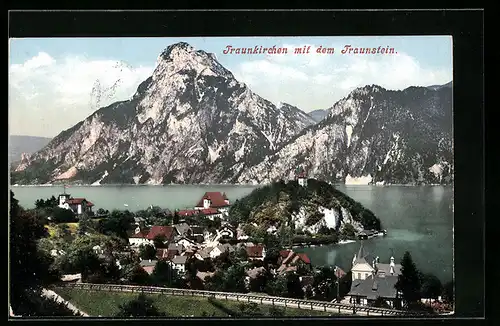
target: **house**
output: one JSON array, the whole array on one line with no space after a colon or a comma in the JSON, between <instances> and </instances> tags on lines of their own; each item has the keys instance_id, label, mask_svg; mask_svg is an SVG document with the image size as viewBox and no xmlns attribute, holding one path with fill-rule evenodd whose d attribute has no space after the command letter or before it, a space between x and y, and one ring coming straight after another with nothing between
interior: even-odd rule
<instances>
[{"instance_id":1,"label":"house","mask_svg":"<svg viewBox=\"0 0 500 326\"><path fill-rule=\"evenodd\" d=\"M247 246L246 249L249 261L250 260L264 260L265 256L265 249L263 245L254 245L252 246Z\"/></svg>"},{"instance_id":2,"label":"house","mask_svg":"<svg viewBox=\"0 0 500 326\"><path fill-rule=\"evenodd\" d=\"M161 259L169 261L175 256L180 254L182 253L177 250L173 250L165 248L159 248L158 250L157 248L156 256L158 260L162 260Z\"/></svg>"},{"instance_id":3,"label":"house","mask_svg":"<svg viewBox=\"0 0 500 326\"><path fill-rule=\"evenodd\" d=\"M190 225L184 222L185 223L181 223L175 224L173 226L176 230L179 235L180 236L182 237L187 236L187 237L191 236L192 232Z\"/></svg>"},{"instance_id":4,"label":"house","mask_svg":"<svg viewBox=\"0 0 500 326\"><path fill-rule=\"evenodd\" d=\"M194 256L199 260L203 260L211 258L210 257L210 252L215 248L211 247L207 247L205 248L204 248L195 252Z\"/></svg>"},{"instance_id":5,"label":"house","mask_svg":"<svg viewBox=\"0 0 500 326\"><path fill-rule=\"evenodd\" d=\"M220 239L230 240L231 239L236 239L237 232L232 226L228 224L224 224L218 231L217 229L217 236L221 238Z\"/></svg>"},{"instance_id":6,"label":"house","mask_svg":"<svg viewBox=\"0 0 500 326\"><path fill-rule=\"evenodd\" d=\"M196 275L197 278L204 284L209 277L213 277L215 273L213 272L202 272L198 271Z\"/></svg>"},{"instance_id":7,"label":"house","mask_svg":"<svg viewBox=\"0 0 500 326\"><path fill-rule=\"evenodd\" d=\"M146 221L143 217L135 216L134 219L134 225L136 225L138 227L144 227L146 223Z\"/></svg>"},{"instance_id":8,"label":"house","mask_svg":"<svg viewBox=\"0 0 500 326\"><path fill-rule=\"evenodd\" d=\"M213 259L219 256L223 253L225 252L229 252L234 251L234 249L231 245L226 243L227 244L222 244L217 246L210 251L209 256Z\"/></svg>"},{"instance_id":9,"label":"house","mask_svg":"<svg viewBox=\"0 0 500 326\"><path fill-rule=\"evenodd\" d=\"M277 227L273 225L269 227L266 231L267 233L272 234L276 234L277 232Z\"/></svg>"},{"instance_id":10,"label":"house","mask_svg":"<svg viewBox=\"0 0 500 326\"><path fill-rule=\"evenodd\" d=\"M376 274L374 273L363 280L357 279L352 282L351 289L348 294L350 303L355 303L361 305L368 305L374 302L379 297L385 300L388 305L395 308L401 307L401 294L396 290L395 286L398 280L398 276L394 275Z\"/></svg>"},{"instance_id":11,"label":"house","mask_svg":"<svg viewBox=\"0 0 500 326\"><path fill-rule=\"evenodd\" d=\"M395 263L394 257L391 257L389 264L380 263L379 257L373 258L365 253L363 247L363 243L361 243L360 248L357 255L354 255L352 271L353 277L351 288L349 294L351 303L354 302L361 305L367 305L371 303L379 297L383 298L391 307L399 307L401 303L401 296L394 287L401 272L401 265Z\"/></svg>"},{"instance_id":12,"label":"house","mask_svg":"<svg viewBox=\"0 0 500 326\"><path fill-rule=\"evenodd\" d=\"M197 226L193 226L191 227L192 233L190 239L195 242L197 243L201 243L204 242L205 238L204 233L204 229L201 227Z\"/></svg>"},{"instance_id":13,"label":"house","mask_svg":"<svg viewBox=\"0 0 500 326\"><path fill-rule=\"evenodd\" d=\"M186 269L185 265L188 258L187 256L185 256L177 255L173 257L170 262L172 267L182 273L184 273Z\"/></svg>"},{"instance_id":14,"label":"house","mask_svg":"<svg viewBox=\"0 0 500 326\"><path fill-rule=\"evenodd\" d=\"M261 273L265 273L265 271L266 271L264 267L257 267L247 271L245 278L245 283L247 287L249 286L250 282L252 279L256 279Z\"/></svg>"},{"instance_id":15,"label":"house","mask_svg":"<svg viewBox=\"0 0 500 326\"><path fill-rule=\"evenodd\" d=\"M157 262L157 260L153 260L149 259L150 260L141 260L140 265L147 273L151 275L153 272Z\"/></svg>"},{"instance_id":16,"label":"house","mask_svg":"<svg viewBox=\"0 0 500 326\"><path fill-rule=\"evenodd\" d=\"M167 243L173 240L176 235L178 235L178 234L175 228L171 226L153 226L150 230L146 237L148 240L153 241L157 236L161 236L165 237Z\"/></svg>"},{"instance_id":17,"label":"house","mask_svg":"<svg viewBox=\"0 0 500 326\"><path fill-rule=\"evenodd\" d=\"M152 244L152 241L147 238L149 232L148 228L144 230L140 231L129 236L129 243L131 246L138 247L142 245Z\"/></svg>"},{"instance_id":18,"label":"house","mask_svg":"<svg viewBox=\"0 0 500 326\"><path fill-rule=\"evenodd\" d=\"M306 170L302 168L298 168L296 171L296 177L295 177L299 185L303 187L307 187L307 174Z\"/></svg>"},{"instance_id":19,"label":"house","mask_svg":"<svg viewBox=\"0 0 500 326\"><path fill-rule=\"evenodd\" d=\"M75 214L80 215L86 213L92 213L92 208L94 204L84 198L72 198L70 194L59 194L59 203L58 207L67 209L72 210Z\"/></svg>"},{"instance_id":20,"label":"house","mask_svg":"<svg viewBox=\"0 0 500 326\"><path fill-rule=\"evenodd\" d=\"M361 231L357 233L358 238L362 240L370 238L378 234L378 231L374 230L366 230L366 229Z\"/></svg>"},{"instance_id":21,"label":"house","mask_svg":"<svg viewBox=\"0 0 500 326\"><path fill-rule=\"evenodd\" d=\"M238 227L237 230L236 239L239 240L246 240L250 237L246 235L242 229Z\"/></svg>"},{"instance_id":22,"label":"house","mask_svg":"<svg viewBox=\"0 0 500 326\"><path fill-rule=\"evenodd\" d=\"M278 263L282 265L289 265L296 264L300 261L307 265L311 265L311 262L307 254L303 253L297 253L292 250L281 250L279 254Z\"/></svg>"},{"instance_id":23,"label":"house","mask_svg":"<svg viewBox=\"0 0 500 326\"><path fill-rule=\"evenodd\" d=\"M363 242L362 241L357 255L355 254L353 258L351 271L352 273L352 277L353 281L357 279L359 280L363 280L369 277L373 273L374 269L373 265L368 262L373 262L373 258L369 254L365 253L363 246Z\"/></svg>"},{"instance_id":24,"label":"house","mask_svg":"<svg viewBox=\"0 0 500 326\"><path fill-rule=\"evenodd\" d=\"M339 267L337 266L336 265L334 269L336 277L339 279L340 279L346 275L347 273Z\"/></svg>"},{"instance_id":25,"label":"house","mask_svg":"<svg viewBox=\"0 0 500 326\"><path fill-rule=\"evenodd\" d=\"M227 197L225 193L217 192L206 192L200 200L194 209L202 210L203 209L214 208L218 210L223 213L227 213L230 205L229 199Z\"/></svg>"},{"instance_id":26,"label":"house","mask_svg":"<svg viewBox=\"0 0 500 326\"><path fill-rule=\"evenodd\" d=\"M174 243L178 245L180 245L187 249L187 248L191 248L192 249L197 248L197 243L190 239L182 236L175 239L174 238Z\"/></svg>"}]
</instances>

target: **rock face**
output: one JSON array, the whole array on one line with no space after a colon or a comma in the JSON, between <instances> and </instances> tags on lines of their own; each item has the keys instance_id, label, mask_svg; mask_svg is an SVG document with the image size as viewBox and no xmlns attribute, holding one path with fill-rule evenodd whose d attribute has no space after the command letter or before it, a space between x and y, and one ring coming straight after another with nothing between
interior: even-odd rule
<instances>
[{"instance_id":1,"label":"rock face","mask_svg":"<svg viewBox=\"0 0 500 326\"><path fill-rule=\"evenodd\" d=\"M33 155L25 164L19 166L13 176L20 183L42 183L54 180L66 180L85 183L146 183L153 184L186 183L232 183L248 167L257 164L304 128L314 123L309 116L295 107L285 104L277 106L255 94L244 84L237 81L230 71L221 66L212 54L196 50L187 43L177 43L168 47L160 54L153 75L141 84L132 98L100 109L83 121L58 135L42 150Z\"/></svg>"},{"instance_id":2,"label":"rock face","mask_svg":"<svg viewBox=\"0 0 500 326\"><path fill-rule=\"evenodd\" d=\"M401 91L391 91L375 85L356 89L332 107L327 118L319 123L304 129L301 133L263 161L247 170L238 178L238 182L268 182L284 176L288 178L292 177L296 166L303 166L308 172L309 176L326 180L363 184L373 183L382 184L450 184L453 180L452 120L452 92L450 87L443 87L433 90L423 87L411 87Z\"/></svg>"},{"instance_id":3,"label":"rock face","mask_svg":"<svg viewBox=\"0 0 500 326\"><path fill-rule=\"evenodd\" d=\"M21 184L37 184L60 181L89 184L251 183L266 183L276 180L293 178L295 169L299 166L306 168L309 177L349 183L408 184L434 183L445 184L453 182L452 121L452 87L411 87L402 91L391 91L375 85L358 88L330 108L326 117L317 123L308 115L297 108L285 103L275 105L252 92L245 84L241 83L209 53L195 49L186 43L177 43L166 48L159 56L153 75L139 85L137 91L131 99L102 108L71 128L62 132L45 147L22 161L12 174L11 182Z\"/></svg>"}]
</instances>

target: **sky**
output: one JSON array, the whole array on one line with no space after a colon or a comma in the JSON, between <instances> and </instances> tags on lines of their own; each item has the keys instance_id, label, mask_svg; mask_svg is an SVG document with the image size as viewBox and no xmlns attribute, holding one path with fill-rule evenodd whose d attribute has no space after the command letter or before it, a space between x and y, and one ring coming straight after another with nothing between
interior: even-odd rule
<instances>
[{"instance_id":1,"label":"sky","mask_svg":"<svg viewBox=\"0 0 500 326\"><path fill-rule=\"evenodd\" d=\"M318 109L327 109L355 88L367 85L376 84L388 89L399 90L412 86L426 86L444 84L452 80L452 36L428 36L350 37L261 37L133 38L30 38L9 40L9 134L14 135L53 137L87 117L99 108L132 97L140 83L151 75L155 67L158 56L168 45L179 42L186 42L198 49L215 54L219 62L233 73L236 79L248 85L251 90L274 103L283 102L288 103L308 112ZM235 48L252 48L256 46L288 48L287 54L225 54L228 44ZM394 54L341 54L346 45L362 48L394 48ZM336 49L333 54L319 54L315 51L319 46ZM310 46L310 54L293 54L296 47Z\"/></svg>"}]
</instances>

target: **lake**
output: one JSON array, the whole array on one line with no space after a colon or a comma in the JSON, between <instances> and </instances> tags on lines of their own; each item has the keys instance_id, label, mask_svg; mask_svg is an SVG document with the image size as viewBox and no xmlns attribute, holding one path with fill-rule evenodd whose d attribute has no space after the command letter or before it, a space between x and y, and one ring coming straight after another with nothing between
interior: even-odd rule
<instances>
[{"instance_id":1,"label":"lake","mask_svg":"<svg viewBox=\"0 0 500 326\"><path fill-rule=\"evenodd\" d=\"M392 253L398 263L406 250L410 252L417 266L421 271L433 273L443 281L451 280L453 275L453 187L431 186L358 186L336 185L338 189L370 209L379 217L388 233L386 237L375 238L364 241L364 249L374 256L379 256L381 262L388 262ZM192 208L206 191L218 191L225 192L231 201L246 196L257 186L212 185L125 186L72 186L65 191L75 197L84 197L95 204L95 209L102 208L109 210L116 209L140 210L152 205L173 209ZM314 265L337 265L346 271L349 270L354 253L358 251L360 242L353 243L296 249L294 250L307 253ZM22 206L26 208L33 208L35 200L57 195L63 192L63 186L20 186L11 188Z\"/></svg>"}]
</instances>

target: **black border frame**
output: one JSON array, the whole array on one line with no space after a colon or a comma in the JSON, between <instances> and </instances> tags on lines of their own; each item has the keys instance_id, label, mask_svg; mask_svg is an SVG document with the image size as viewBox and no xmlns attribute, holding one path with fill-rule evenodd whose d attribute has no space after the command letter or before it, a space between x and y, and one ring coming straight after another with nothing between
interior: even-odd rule
<instances>
[{"instance_id":1,"label":"black border frame","mask_svg":"<svg viewBox=\"0 0 500 326\"><path fill-rule=\"evenodd\" d=\"M485 226L484 111L484 10L446 10L418 11L406 10L376 11L324 11L287 11L283 10L259 11L208 11L204 10L188 11L9 11L9 37L115 37L122 36L144 37L215 36L309 36L390 35L453 35L454 141L455 169L456 173L454 189L454 254L456 298L456 311L454 317L485 317ZM223 322L221 319L206 322ZM401 321L395 318L391 323ZM190 323L187 319L180 323Z\"/></svg>"}]
</instances>

